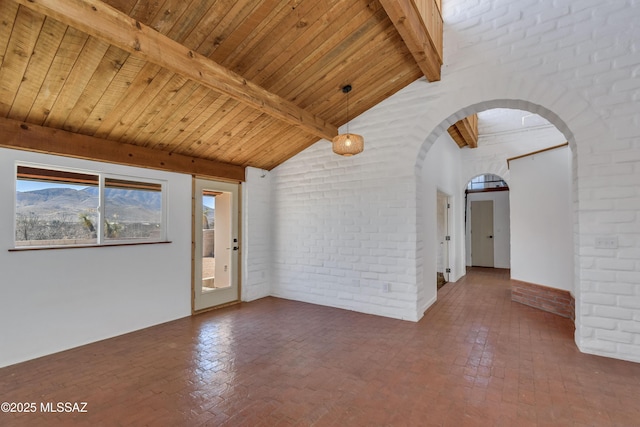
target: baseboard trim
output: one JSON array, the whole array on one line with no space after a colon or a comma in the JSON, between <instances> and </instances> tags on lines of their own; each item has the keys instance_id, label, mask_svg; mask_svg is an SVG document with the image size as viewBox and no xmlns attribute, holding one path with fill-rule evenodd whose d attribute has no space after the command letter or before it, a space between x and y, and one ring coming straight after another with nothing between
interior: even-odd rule
<instances>
[{"instance_id":1,"label":"baseboard trim","mask_svg":"<svg viewBox=\"0 0 640 427\"><path fill-rule=\"evenodd\" d=\"M560 316L575 320L575 300L569 291L512 279L511 282L511 297L512 301L516 302L559 315Z\"/></svg>"}]
</instances>

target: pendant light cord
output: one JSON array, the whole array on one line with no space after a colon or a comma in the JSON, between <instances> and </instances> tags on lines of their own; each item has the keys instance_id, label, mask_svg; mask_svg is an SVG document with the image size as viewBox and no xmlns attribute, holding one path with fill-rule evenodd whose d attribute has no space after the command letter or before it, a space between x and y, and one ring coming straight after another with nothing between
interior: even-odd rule
<instances>
[{"instance_id":1,"label":"pendant light cord","mask_svg":"<svg viewBox=\"0 0 640 427\"><path fill-rule=\"evenodd\" d=\"M343 85L342 92L346 94L347 101L347 123L346 121L347 128L347 132L345 133L349 134L349 92L351 91L352 87L352 86L348 84L344 86Z\"/></svg>"}]
</instances>

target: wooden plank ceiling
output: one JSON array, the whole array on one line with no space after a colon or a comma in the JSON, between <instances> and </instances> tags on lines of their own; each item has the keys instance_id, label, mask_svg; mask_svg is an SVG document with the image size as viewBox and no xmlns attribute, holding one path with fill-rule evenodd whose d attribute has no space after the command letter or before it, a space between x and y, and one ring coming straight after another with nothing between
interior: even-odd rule
<instances>
[{"instance_id":1,"label":"wooden plank ceiling","mask_svg":"<svg viewBox=\"0 0 640 427\"><path fill-rule=\"evenodd\" d=\"M104 2L132 18L138 27L147 26L196 54L236 73L248 82L275 95L275 102L291 107L291 120L281 120L260 107L242 102L201 79L190 77L190 68L178 73L175 67L160 65L97 37L54 18L12 0L0 0L0 117L28 125L65 131L93 137L92 141L115 142L160 151L163 156L172 153L187 158L207 160L244 167L249 166L270 170L317 141L328 133L304 126L307 115L333 129L347 122L345 99L341 89L346 83L354 86L349 99L350 119L365 111L423 75L422 71L378 0L109 0ZM185 58L185 67L195 66Z\"/></svg>"}]
</instances>

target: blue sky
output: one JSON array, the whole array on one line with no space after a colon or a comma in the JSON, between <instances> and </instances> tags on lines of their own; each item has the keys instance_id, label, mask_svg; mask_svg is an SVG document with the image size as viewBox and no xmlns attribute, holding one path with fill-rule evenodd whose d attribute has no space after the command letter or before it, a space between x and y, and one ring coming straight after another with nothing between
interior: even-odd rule
<instances>
[{"instance_id":1,"label":"blue sky","mask_svg":"<svg viewBox=\"0 0 640 427\"><path fill-rule=\"evenodd\" d=\"M210 208L215 209L215 197L211 196L203 196L203 205Z\"/></svg>"}]
</instances>

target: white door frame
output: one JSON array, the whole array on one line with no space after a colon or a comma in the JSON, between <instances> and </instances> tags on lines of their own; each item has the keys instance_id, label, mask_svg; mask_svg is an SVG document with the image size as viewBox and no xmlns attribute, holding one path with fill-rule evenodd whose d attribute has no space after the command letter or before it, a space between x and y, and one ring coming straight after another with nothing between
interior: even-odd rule
<instances>
[{"instance_id":1,"label":"white door frame","mask_svg":"<svg viewBox=\"0 0 640 427\"><path fill-rule=\"evenodd\" d=\"M478 200L476 201L471 201L471 216L470 220L471 228L471 266L489 267L493 268L495 266L494 221L494 200ZM490 211L490 215L485 215L486 211ZM484 209L484 212L479 213L479 209ZM482 230L483 225L488 228ZM473 208L475 204L476 209Z\"/></svg>"},{"instance_id":2,"label":"white door frame","mask_svg":"<svg viewBox=\"0 0 640 427\"><path fill-rule=\"evenodd\" d=\"M438 211L442 208L444 209L443 220L443 235L437 237L439 238L438 243L439 245L438 252L441 252L441 262L442 272L446 281L450 281L450 270L452 272L450 258L451 243L450 238L451 238L450 225L451 220L450 216L451 212L450 205L451 207L451 196L448 194L438 189L436 193L436 204ZM440 213L438 212L436 216L437 227L440 227Z\"/></svg>"},{"instance_id":3,"label":"white door frame","mask_svg":"<svg viewBox=\"0 0 640 427\"><path fill-rule=\"evenodd\" d=\"M195 177L193 181L192 208L193 215L192 220L192 313L198 312L225 305L238 302L240 298L240 289L239 280L240 276L239 247L240 238L239 233L239 209L240 185L236 183L223 182ZM229 200L228 211L223 217L230 219L230 230L221 238L216 238L216 245L215 252L223 254L228 271L228 287L218 288L204 292L202 284L203 248L202 232L203 228L203 210L202 195L204 190L223 193L230 196L227 200ZM220 271L221 266L216 264L216 269ZM220 216L217 211L216 217Z\"/></svg>"}]
</instances>

